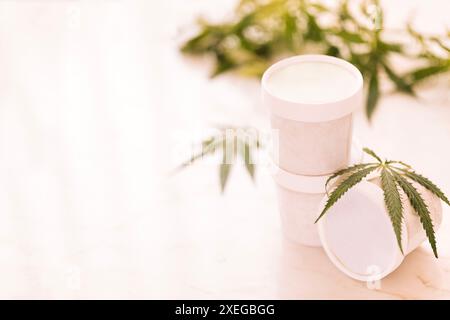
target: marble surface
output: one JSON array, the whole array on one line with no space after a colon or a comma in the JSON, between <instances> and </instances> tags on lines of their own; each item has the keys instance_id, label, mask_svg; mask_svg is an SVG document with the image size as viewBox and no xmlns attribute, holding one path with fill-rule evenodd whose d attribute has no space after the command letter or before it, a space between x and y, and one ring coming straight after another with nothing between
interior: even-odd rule
<instances>
[{"instance_id":1,"label":"marble surface","mask_svg":"<svg viewBox=\"0 0 450 320\"><path fill-rule=\"evenodd\" d=\"M0 298L87 298L292 299L450 299L450 209L444 206L444 221L438 233L440 258L435 260L427 243L409 255L397 270L379 283L363 283L347 278L332 265L321 249L297 246L282 238L273 182L267 170L260 168L253 183L240 165L233 168L227 191L220 195L217 165L209 159L172 176L167 175L189 150L190 145L216 124L251 125L267 131L269 125L266 112L260 104L258 82L228 75L212 80L208 78L211 62L207 59L190 59L180 56L176 48L199 13L218 20L232 5L231 1L166 1L116 1L0 1L0 197ZM450 135L450 97L448 79L441 79L438 83L422 88L418 100L394 93L384 97L371 125L360 112L355 116L355 133L364 144L391 158L406 160L450 193L450 152L447 147ZM441 32L448 21L449 1L384 1L389 26L396 28L413 13L420 30Z\"/></svg>"}]
</instances>

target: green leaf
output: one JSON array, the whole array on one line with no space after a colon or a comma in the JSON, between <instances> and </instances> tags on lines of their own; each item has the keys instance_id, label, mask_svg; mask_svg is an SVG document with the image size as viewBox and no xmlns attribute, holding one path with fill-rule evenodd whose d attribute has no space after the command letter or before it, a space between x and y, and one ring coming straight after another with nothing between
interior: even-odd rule
<instances>
[{"instance_id":1,"label":"green leaf","mask_svg":"<svg viewBox=\"0 0 450 320\"><path fill-rule=\"evenodd\" d=\"M369 57L368 55L364 54L360 54L353 52L352 51L349 61L353 64L361 71L363 75L367 75L367 78L373 72L368 66L367 61L366 61Z\"/></svg>"},{"instance_id":2,"label":"green leaf","mask_svg":"<svg viewBox=\"0 0 450 320\"><path fill-rule=\"evenodd\" d=\"M297 18L288 13L287 12L284 16L284 20L285 26L284 35L287 47L291 50L296 50L296 42L298 37L297 32Z\"/></svg>"},{"instance_id":3,"label":"green leaf","mask_svg":"<svg viewBox=\"0 0 450 320\"><path fill-rule=\"evenodd\" d=\"M220 173L219 171L220 177L220 181L221 191L224 192L229 176L229 175L232 165L233 164L221 163L219 167Z\"/></svg>"},{"instance_id":4,"label":"green leaf","mask_svg":"<svg viewBox=\"0 0 450 320\"><path fill-rule=\"evenodd\" d=\"M427 178L413 171L401 170L403 171L405 176L414 181L415 181L430 191L442 200L447 204L450 205L450 203L448 199L442 191L431 181Z\"/></svg>"},{"instance_id":5,"label":"green leaf","mask_svg":"<svg viewBox=\"0 0 450 320\"><path fill-rule=\"evenodd\" d=\"M309 4L312 8L316 9L317 11L321 13L325 12L329 12L329 8L321 4L316 2L313 2Z\"/></svg>"},{"instance_id":6,"label":"green leaf","mask_svg":"<svg viewBox=\"0 0 450 320\"><path fill-rule=\"evenodd\" d=\"M431 40L436 43L444 50L450 53L450 47L446 46L443 42L442 40L437 37L432 37Z\"/></svg>"},{"instance_id":7,"label":"green leaf","mask_svg":"<svg viewBox=\"0 0 450 320\"><path fill-rule=\"evenodd\" d=\"M340 55L340 51L338 47L332 45L327 48L326 55L334 56L335 57L339 57Z\"/></svg>"},{"instance_id":8,"label":"green leaf","mask_svg":"<svg viewBox=\"0 0 450 320\"><path fill-rule=\"evenodd\" d=\"M404 49L402 44L398 43L388 43L381 41L379 41L378 44L378 48L386 54L388 52L402 53Z\"/></svg>"},{"instance_id":9,"label":"green leaf","mask_svg":"<svg viewBox=\"0 0 450 320\"><path fill-rule=\"evenodd\" d=\"M215 77L220 74L235 68L236 67L235 63L228 58L225 54L221 53L216 53L216 56L217 64L215 69L211 75L212 78Z\"/></svg>"},{"instance_id":10,"label":"green leaf","mask_svg":"<svg viewBox=\"0 0 450 320\"><path fill-rule=\"evenodd\" d=\"M245 76L256 76L261 77L264 72L268 67L267 63L263 62L265 61L260 61L257 60L249 62L240 65L240 66L236 68L236 72L240 75Z\"/></svg>"},{"instance_id":11,"label":"green leaf","mask_svg":"<svg viewBox=\"0 0 450 320\"><path fill-rule=\"evenodd\" d=\"M446 72L450 70L450 63L446 63L448 64L436 65L428 66L411 71L406 77L410 78L412 83L415 83L436 75L442 73Z\"/></svg>"},{"instance_id":12,"label":"green leaf","mask_svg":"<svg viewBox=\"0 0 450 320\"><path fill-rule=\"evenodd\" d=\"M185 53L200 53L207 49L210 45L211 44L205 45L201 42L206 42L206 40L209 35L209 34L208 30L204 30L196 36L192 38L182 45L181 49L180 50Z\"/></svg>"},{"instance_id":13,"label":"green leaf","mask_svg":"<svg viewBox=\"0 0 450 320\"><path fill-rule=\"evenodd\" d=\"M411 36L412 37L416 39L417 41L422 42L424 41L424 37L418 32L414 29L410 21L406 25L406 29L407 31Z\"/></svg>"},{"instance_id":14,"label":"green leaf","mask_svg":"<svg viewBox=\"0 0 450 320\"><path fill-rule=\"evenodd\" d=\"M390 172L384 167L381 171L381 184L384 196L385 204L397 239L398 245L403 255L402 240L402 232L403 210L402 204L401 197L394 178Z\"/></svg>"},{"instance_id":15,"label":"green leaf","mask_svg":"<svg viewBox=\"0 0 450 320\"><path fill-rule=\"evenodd\" d=\"M255 166L252 161L251 152L252 152L250 144L247 142L240 141L240 145L239 149L240 153L241 156L244 161L246 169L251 178L254 179L255 167Z\"/></svg>"},{"instance_id":16,"label":"green leaf","mask_svg":"<svg viewBox=\"0 0 450 320\"><path fill-rule=\"evenodd\" d=\"M362 35L355 33L353 33L345 30L341 30L339 31L335 34L344 40L344 41L352 43L359 43L359 44L367 42L360 36Z\"/></svg>"},{"instance_id":17,"label":"green leaf","mask_svg":"<svg viewBox=\"0 0 450 320\"><path fill-rule=\"evenodd\" d=\"M379 97L380 91L379 93L378 75L375 67L375 71L373 71L373 73L369 75L369 79L367 96L366 105L366 113L369 119L370 120L376 107Z\"/></svg>"},{"instance_id":18,"label":"green leaf","mask_svg":"<svg viewBox=\"0 0 450 320\"><path fill-rule=\"evenodd\" d=\"M222 162L219 167L220 181L221 189L222 193L225 189L229 176L231 168L236 156L235 147L235 136L226 136L222 144Z\"/></svg>"},{"instance_id":19,"label":"green leaf","mask_svg":"<svg viewBox=\"0 0 450 320\"><path fill-rule=\"evenodd\" d=\"M363 147L363 151L371 156L381 163L383 162L379 156L372 150L366 147L364 149Z\"/></svg>"},{"instance_id":20,"label":"green leaf","mask_svg":"<svg viewBox=\"0 0 450 320\"><path fill-rule=\"evenodd\" d=\"M408 169L409 169L413 168L408 164L404 162L400 161L395 161L389 160L391 161L386 161L386 164L390 165L393 164L399 164ZM403 170L403 169L404 168L400 169Z\"/></svg>"},{"instance_id":21,"label":"green leaf","mask_svg":"<svg viewBox=\"0 0 450 320\"><path fill-rule=\"evenodd\" d=\"M213 51L220 43L224 38L224 34L225 30L221 30L222 28L218 26L209 26L211 27L206 27L196 36L192 38L182 45L180 50L185 53L196 54L201 54L206 52Z\"/></svg>"},{"instance_id":22,"label":"green leaf","mask_svg":"<svg viewBox=\"0 0 450 320\"><path fill-rule=\"evenodd\" d=\"M172 171L173 174L190 165L191 165L197 161L203 159L205 156L213 154L216 152L218 146L223 143L222 137L220 136L214 136L206 139L201 143L202 147L201 151L192 155L189 160L186 161L182 163Z\"/></svg>"},{"instance_id":23,"label":"green leaf","mask_svg":"<svg viewBox=\"0 0 450 320\"><path fill-rule=\"evenodd\" d=\"M391 171L396 180L399 185L403 190L407 196L411 205L418 215L420 219L422 225L425 231L434 254L437 259L438 257L434 229L429 210L420 193L416 190L414 186L401 175L395 171Z\"/></svg>"},{"instance_id":24,"label":"green leaf","mask_svg":"<svg viewBox=\"0 0 450 320\"><path fill-rule=\"evenodd\" d=\"M238 34L239 34L249 26L252 25L252 24L255 19L255 12L251 12L241 17L241 18L234 26L232 29L232 31Z\"/></svg>"},{"instance_id":25,"label":"green leaf","mask_svg":"<svg viewBox=\"0 0 450 320\"><path fill-rule=\"evenodd\" d=\"M319 221L322 217L341 197L350 189L358 183L365 177L380 166L372 166L358 171L352 174L340 183L333 191L329 197L324 208L319 216L315 222Z\"/></svg>"},{"instance_id":26,"label":"green leaf","mask_svg":"<svg viewBox=\"0 0 450 320\"><path fill-rule=\"evenodd\" d=\"M362 169L370 165L373 165L373 163L366 163L362 164L356 164L354 165L338 171L336 172L328 178L325 185L325 189L327 189L327 187L330 181L331 181L339 176L346 174L351 173L358 170Z\"/></svg>"},{"instance_id":27,"label":"green leaf","mask_svg":"<svg viewBox=\"0 0 450 320\"><path fill-rule=\"evenodd\" d=\"M414 95L414 93L411 85L403 78L399 76L385 63L382 63L383 67L386 73L390 80L394 83L396 87L399 91Z\"/></svg>"},{"instance_id":28,"label":"green leaf","mask_svg":"<svg viewBox=\"0 0 450 320\"><path fill-rule=\"evenodd\" d=\"M323 30L319 26L314 16L310 14L307 14L307 28L305 36L305 39L312 40L310 41L318 42L322 40L324 36L323 35Z\"/></svg>"}]
</instances>

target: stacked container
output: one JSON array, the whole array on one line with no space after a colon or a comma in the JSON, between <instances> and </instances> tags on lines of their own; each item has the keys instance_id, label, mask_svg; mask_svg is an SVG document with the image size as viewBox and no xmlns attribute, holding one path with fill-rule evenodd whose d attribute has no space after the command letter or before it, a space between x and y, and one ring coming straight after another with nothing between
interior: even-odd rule
<instances>
[{"instance_id":1,"label":"stacked container","mask_svg":"<svg viewBox=\"0 0 450 320\"><path fill-rule=\"evenodd\" d=\"M319 55L302 55L283 60L271 66L264 74L262 80L263 103L270 109L271 124L274 134L274 162L276 167L274 177L277 184L279 205L283 229L287 237L301 244L315 246L321 246L315 222L318 207L325 194L325 182L330 174L349 165L351 161L352 139L352 112L361 106L363 79L358 69L346 61L334 57ZM316 69L327 69L331 68L341 69L348 83L343 90L345 94L336 93L333 86L337 85L327 73L315 74ZM306 86L308 91L303 93L305 99L294 94ZM320 92L313 92L317 90L313 86L319 87ZM295 81L297 76L302 79ZM289 89L284 89L284 84Z\"/></svg>"},{"instance_id":2,"label":"stacked container","mask_svg":"<svg viewBox=\"0 0 450 320\"><path fill-rule=\"evenodd\" d=\"M385 206L379 178L375 175L356 185L339 200L316 225L316 220L327 199L325 185L331 174L361 160L361 150L352 141L352 124L353 112L362 106L363 78L358 69L346 61L333 57L318 55L304 55L285 59L271 66L264 74L262 80L263 101L270 111L274 142L273 159L273 175L277 186L278 200L283 230L286 237L297 243L310 246L322 246L333 264L344 273L355 279L369 281L381 279L397 268L404 258L400 250ZM419 218L409 204L407 198L403 196L404 218L402 246L406 255L417 247L427 238ZM435 230L441 225L442 211L440 200L426 189L416 185L430 211Z\"/></svg>"}]
</instances>

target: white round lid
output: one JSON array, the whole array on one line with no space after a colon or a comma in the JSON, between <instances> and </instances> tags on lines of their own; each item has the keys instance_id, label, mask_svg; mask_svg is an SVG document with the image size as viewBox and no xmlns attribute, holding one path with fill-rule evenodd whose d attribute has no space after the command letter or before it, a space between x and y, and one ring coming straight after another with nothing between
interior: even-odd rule
<instances>
[{"instance_id":1,"label":"white round lid","mask_svg":"<svg viewBox=\"0 0 450 320\"><path fill-rule=\"evenodd\" d=\"M265 71L261 80L262 94L262 100L270 108L270 112L280 117L297 121L310 122L323 122L341 118L351 113L362 105L363 78L360 71L352 64L342 59L325 55L300 55L284 59L274 64ZM273 78L283 78L285 82L275 87L272 83ZM300 94L302 91L305 99L296 99L292 97ZM337 74L333 75L332 69L341 70L342 75ZM312 99L313 95L321 99ZM309 68L308 64L316 65Z\"/></svg>"},{"instance_id":2,"label":"white round lid","mask_svg":"<svg viewBox=\"0 0 450 320\"><path fill-rule=\"evenodd\" d=\"M363 181L351 189L338 200L318 222L319 235L324 249L332 262L337 268L352 278L363 281L376 281L386 276L397 268L402 261L404 257L399 248L393 228L385 206L382 189L373 183ZM402 248L406 250L408 237L405 225L403 225L402 238ZM324 197L319 212L320 213L325 205L328 197Z\"/></svg>"}]
</instances>

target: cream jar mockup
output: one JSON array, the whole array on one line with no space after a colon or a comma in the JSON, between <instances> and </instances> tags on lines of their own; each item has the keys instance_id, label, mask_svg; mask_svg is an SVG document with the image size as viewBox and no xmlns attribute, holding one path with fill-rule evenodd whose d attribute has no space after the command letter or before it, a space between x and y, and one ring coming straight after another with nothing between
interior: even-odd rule
<instances>
[{"instance_id":1,"label":"cream jar mockup","mask_svg":"<svg viewBox=\"0 0 450 320\"><path fill-rule=\"evenodd\" d=\"M376 176L371 179L360 183L348 191L318 222L318 227L321 243L332 263L341 271L352 278L363 281L375 281L384 278L396 269L401 263L406 255L415 249L428 238L422 227L419 217L410 204L406 196L402 198L404 220L402 227L402 246L404 254L400 250L384 201L380 178ZM440 199L419 184L413 183L414 187L420 192L430 212L435 231L437 231L442 221L442 205ZM317 214L318 215L328 199L324 198Z\"/></svg>"},{"instance_id":2,"label":"cream jar mockup","mask_svg":"<svg viewBox=\"0 0 450 320\"><path fill-rule=\"evenodd\" d=\"M282 60L271 66L264 74L262 80L262 90L263 102L270 110L272 128L275 133L274 142L274 161L281 169L294 174L309 176L317 176L330 174L348 165L352 140L352 113L362 105L362 93L363 81L362 76L358 69L344 60L329 56L321 55L301 55Z\"/></svg>"}]
</instances>

